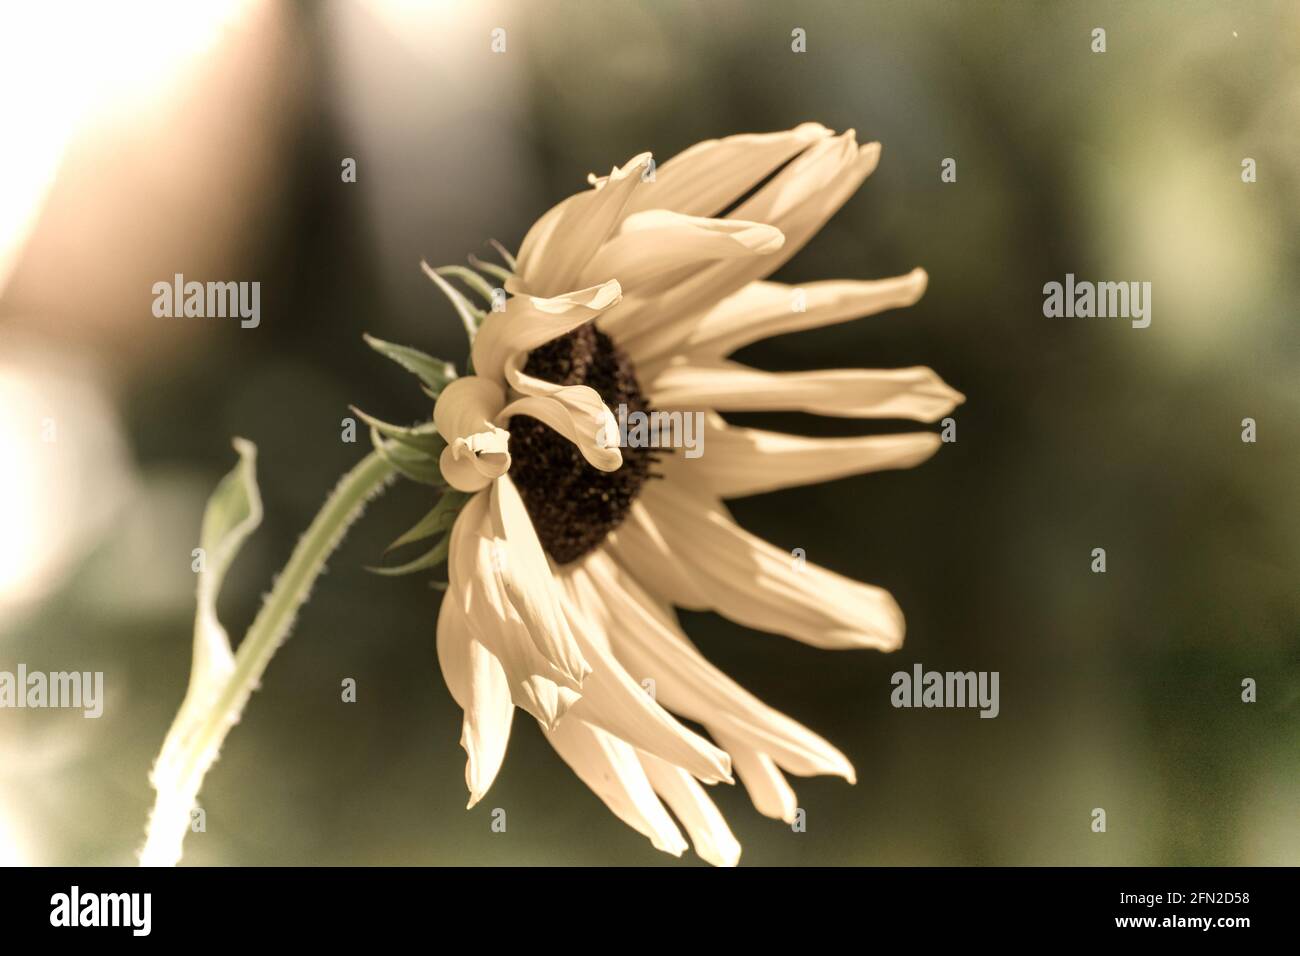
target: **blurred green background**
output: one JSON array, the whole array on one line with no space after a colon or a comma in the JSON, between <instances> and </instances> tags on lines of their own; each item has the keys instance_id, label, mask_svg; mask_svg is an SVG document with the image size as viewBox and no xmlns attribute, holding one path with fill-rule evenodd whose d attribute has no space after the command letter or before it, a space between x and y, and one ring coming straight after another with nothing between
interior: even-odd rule
<instances>
[{"instance_id":1,"label":"blurred green background","mask_svg":"<svg viewBox=\"0 0 1300 956\"><path fill-rule=\"evenodd\" d=\"M1300 392L1300 229L1300 10L1292 3L1130 3L350 2L279 4L226 0L81 20L10 12L6 35L37 64L1 94L29 106L5 150L31 161L32 179L6 185L8 261L0 260L0 669L104 670L109 700L99 721L60 711L0 711L0 860L13 863L132 863L152 798L145 777L188 681L194 578L189 568L204 498L233 462L232 434L256 441L267 518L227 580L220 613L236 638L333 481L366 450L339 440L349 402L393 421L429 414L412 381L361 343L365 331L462 361L459 321L417 268L484 254L490 236L513 248L545 208L645 148L661 161L700 139L818 121L884 144L878 172L777 279L877 278L926 267L930 290L914 308L748 347L739 358L769 369L928 364L969 398L957 412L958 440L922 466L740 500L732 510L747 528L816 562L892 590L908 616L908 642L897 654L823 652L697 613L683 620L706 654L741 683L835 742L858 767L859 781L795 780L807 833L758 816L740 787L712 788L750 864L1294 864L1300 861ZM424 488L404 485L379 500L338 553L205 783L206 832L188 837L187 864L675 864L603 809L520 713L502 774L481 805L466 813L458 713L436 669L433 631L440 594L418 577L385 580L362 569L429 506ZM154 319L150 286L175 274L262 282L262 324ZM933 670L999 670L1002 714L891 709L889 675L919 662ZM1082 279L1153 282L1153 324L1042 317L1042 285L1070 272ZM750 414L736 420L804 433L851 434L907 426ZM109 89L134 70L119 97L65 106L67 88ZM1108 833L1090 832L1092 808L1107 809ZM1242 678L1258 681L1259 702L1240 702ZM507 30L507 53L489 52L492 28ZM1094 547L1107 549L1108 573L1090 573ZM342 158L357 159L358 182L340 182ZM357 679L358 702L340 702L342 678ZM1258 443L1240 441L1242 418L1258 421ZM491 833L492 808L507 809L508 832ZM957 183L939 181L943 158L957 159ZM1242 158L1257 160L1258 183L1241 182ZM1107 52L1091 52L1092 28L1107 29ZM807 30L807 53L791 53L793 28ZM47 417L59 423L56 443L38 439ZM180 50L166 74L145 71Z\"/></svg>"}]
</instances>

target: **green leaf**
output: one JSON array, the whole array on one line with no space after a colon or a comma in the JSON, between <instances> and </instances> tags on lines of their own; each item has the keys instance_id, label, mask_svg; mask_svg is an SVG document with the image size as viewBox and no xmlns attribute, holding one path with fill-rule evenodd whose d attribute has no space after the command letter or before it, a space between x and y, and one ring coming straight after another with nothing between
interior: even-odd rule
<instances>
[{"instance_id":1,"label":"green leaf","mask_svg":"<svg viewBox=\"0 0 1300 956\"><path fill-rule=\"evenodd\" d=\"M194 656L189 695L204 697L213 683L223 681L233 669L234 660L227 633L216 615L216 603L225 576L241 546L262 521L263 509L255 474L256 446L247 440L238 437L232 441L240 460L217 486L207 503L201 526L197 605L194 636Z\"/></svg>"},{"instance_id":2,"label":"green leaf","mask_svg":"<svg viewBox=\"0 0 1300 956\"><path fill-rule=\"evenodd\" d=\"M349 406L351 410L382 435L414 450L425 456L436 460L446 445L445 441L438 432L433 422L427 422L411 427L393 425L369 415L355 406Z\"/></svg>"},{"instance_id":3,"label":"green leaf","mask_svg":"<svg viewBox=\"0 0 1300 956\"><path fill-rule=\"evenodd\" d=\"M422 261L421 268L452 303L461 319L471 343L476 335L478 327L485 317L484 313L474 307L465 296L439 275L437 271Z\"/></svg>"},{"instance_id":4,"label":"green leaf","mask_svg":"<svg viewBox=\"0 0 1300 956\"><path fill-rule=\"evenodd\" d=\"M370 429L371 439L376 452L388 465L408 479L435 487L444 487L446 483L441 474L437 459L395 442L386 442L376 427Z\"/></svg>"},{"instance_id":5,"label":"green leaf","mask_svg":"<svg viewBox=\"0 0 1300 956\"><path fill-rule=\"evenodd\" d=\"M450 535L444 535L432 549L420 557L400 566L388 567L368 567L367 570L377 574L388 576L401 576L436 566L445 560L449 549Z\"/></svg>"},{"instance_id":6,"label":"green leaf","mask_svg":"<svg viewBox=\"0 0 1300 956\"><path fill-rule=\"evenodd\" d=\"M419 522L389 545L386 551L392 551L411 543L425 539L437 533L450 530L464 503L469 499L470 495L455 489L448 488L435 505Z\"/></svg>"},{"instance_id":7,"label":"green leaf","mask_svg":"<svg viewBox=\"0 0 1300 956\"><path fill-rule=\"evenodd\" d=\"M454 364L432 357L417 349L384 341L368 334L363 334L364 341L373 349L419 377L426 387L425 392L436 399L446 385L457 377Z\"/></svg>"}]
</instances>

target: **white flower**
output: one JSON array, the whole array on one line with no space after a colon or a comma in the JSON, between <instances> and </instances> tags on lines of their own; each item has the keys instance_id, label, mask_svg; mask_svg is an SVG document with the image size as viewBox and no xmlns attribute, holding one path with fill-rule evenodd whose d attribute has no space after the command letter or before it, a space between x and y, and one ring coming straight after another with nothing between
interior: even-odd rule
<instances>
[{"instance_id":1,"label":"white flower","mask_svg":"<svg viewBox=\"0 0 1300 956\"><path fill-rule=\"evenodd\" d=\"M889 593L808 564L796 573L789 556L734 524L721 500L874 470L912 466L931 456L940 442L932 432L853 438L806 438L728 425L718 411L793 410L844 417L938 420L964 399L928 368L768 373L730 361L729 353L760 338L839 322L915 302L926 288L923 270L886 280L817 282L796 288L764 280L807 242L874 169L880 149L812 123L785 132L737 136L697 144L644 176L651 156L643 153L544 214L522 242L504 311L487 314L472 346L473 375L448 384L437 401L434 422L447 443L439 465L448 484L473 495L455 522L448 556L450 584L438 621L438 657L449 688L462 709L471 807L485 794L502 764L515 707L535 716L558 753L615 814L663 850L678 855L687 847L670 809L702 857L715 865L735 864L740 847L701 784L731 782L734 767L760 813L789 822L797 804L785 774L855 776L848 758L821 737L759 701L708 662L681 631L672 606L713 610L744 625L826 648L896 649L903 640L903 615ZM705 455L690 460L670 450L617 447L611 405L706 412ZM685 727L674 714L700 724L712 740Z\"/></svg>"}]
</instances>

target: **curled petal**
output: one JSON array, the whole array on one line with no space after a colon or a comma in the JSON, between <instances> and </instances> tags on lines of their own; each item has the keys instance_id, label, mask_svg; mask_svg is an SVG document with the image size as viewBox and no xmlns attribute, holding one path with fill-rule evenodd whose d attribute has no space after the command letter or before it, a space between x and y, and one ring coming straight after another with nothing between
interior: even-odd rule
<instances>
[{"instance_id":1,"label":"curled petal","mask_svg":"<svg viewBox=\"0 0 1300 956\"><path fill-rule=\"evenodd\" d=\"M435 406L434 419L439 432L448 444L440 455L439 465L444 477L456 490L474 492L486 487L494 478L504 474L509 469L508 433L494 424L492 420L506 403L504 389L497 383L477 375L453 380L442 392Z\"/></svg>"},{"instance_id":2,"label":"curled petal","mask_svg":"<svg viewBox=\"0 0 1300 956\"><path fill-rule=\"evenodd\" d=\"M513 415L525 415L539 420L578 446L587 461L601 471L616 471L622 464L622 455L618 445L618 426L611 412L594 389L581 385L554 388L544 395L526 396L509 403L498 416L498 422L506 424Z\"/></svg>"},{"instance_id":3,"label":"curled petal","mask_svg":"<svg viewBox=\"0 0 1300 956\"><path fill-rule=\"evenodd\" d=\"M589 322L605 310L618 303L622 294L619 282L611 280L593 286L550 298L516 295L509 300L504 311L489 313L479 329L473 344L472 355L476 376L496 382L502 382L508 367L521 366L529 351Z\"/></svg>"}]
</instances>

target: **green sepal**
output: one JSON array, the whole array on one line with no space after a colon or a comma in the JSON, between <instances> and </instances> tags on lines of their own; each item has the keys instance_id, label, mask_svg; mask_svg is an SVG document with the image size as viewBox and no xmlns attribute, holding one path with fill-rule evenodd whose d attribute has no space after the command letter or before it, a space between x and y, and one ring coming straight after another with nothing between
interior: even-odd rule
<instances>
[{"instance_id":1,"label":"green sepal","mask_svg":"<svg viewBox=\"0 0 1300 956\"><path fill-rule=\"evenodd\" d=\"M367 570L377 574L388 576L400 576L417 572L437 565L445 561L449 549L450 535L446 533L432 549L420 557L402 565L391 567L368 567Z\"/></svg>"},{"instance_id":2,"label":"green sepal","mask_svg":"<svg viewBox=\"0 0 1300 956\"><path fill-rule=\"evenodd\" d=\"M440 275L459 278L476 291L485 301L490 309L493 304L495 290L492 285L476 272L463 266L444 266L434 270Z\"/></svg>"},{"instance_id":3,"label":"green sepal","mask_svg":"<svg viewBox=\"0 0 1300 956\"><path fill-rule=\"evenodd\" d=\"M408 446L395 442L386 442L378 430L372 427L370 433L373 446L381 458L403 476L416 482L440 488L445 487L446 483L442 476L437 457L431 457Z\"/></svg>"},{"instance_id":4,"label":"green sepal","mask_svg":"<svg viewBox=\"0 0 1300 956\"><path fill-rule=\"evenodd\" d=\"M471 264L481 272L491 275L498 279L503 283L513 277L513 273L506 269L493 263L484 261L471 254L468 258Z\"/></svg>"},{"instance_id":5,"label":"green sepal","mask_svg":"<svg viewBox=\"0 0 1300 956\"><path fill-rule=\"evenodd\" d=\"M350 406L351 410L382 435L414 450L425 456L436 460L446 446L446 442L438 432L433 422L426 422L416 426L408 427L393 425L369 415L355 406Z\"/></svg>"},{"instance_id":6,"label":"green sepal","mask_svg":"<svg viewBox=\"0 0 1300 956\"><path fill-rule=\"evenodd\" d=\"M424 262L420 262L422 269L452 303L462 321L470 341L472 343L478 328L487 314L475 308L463 294L449 283L433 268Z\"/></svg>"},{"instance_id":7,"label":"green sepal","mask_svg":"<svg viewBox=\"0 0 1300 956\"><path fill-rule=\"evenodd\" d=\"M363 334L364 341L373 349L417 376L424 384L426 393L435 400L447 384L458 377L453 364L431 356L413 347L399 345L382 340L368 334Z\"/></svg>"},{"instance_id":8,"label":"green sepal","mask_svg":"<svg viewBox=\"0 0 1300 956\"><path fill-rule=\"evenodd\" d=\"M509 269L513 273L517 271L517 262L516 257L507 250L501 243L494 239L488 241L498 253Z\"/></svg>"},{"instance_id":9,"label":"green sepal","mask_svg":"<svg viewBox=\"0 0 1300 956\"><path fill-rule=\"evenodd\" d=\"M471 495L448 487L435 505L419 522L389 545L386 551L390 552L404 546L428 538L437 533L450 530L463 505Z\"/></svg>"}]
</instances>

